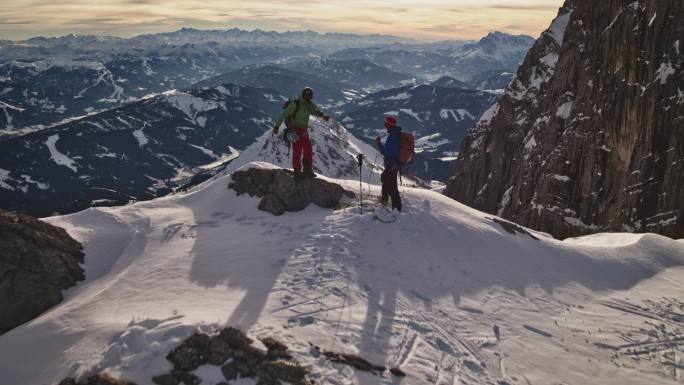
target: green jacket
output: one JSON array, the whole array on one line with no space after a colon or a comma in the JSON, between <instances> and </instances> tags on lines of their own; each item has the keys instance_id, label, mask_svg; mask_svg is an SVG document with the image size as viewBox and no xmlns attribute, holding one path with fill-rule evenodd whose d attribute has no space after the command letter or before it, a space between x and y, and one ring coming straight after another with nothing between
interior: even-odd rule
<instances>
[{"instance_id":1,"label":"green jacket","mask_svg":"<svg viewBox=\"0 0 684 385\"><path fill-rule=\"evenodd\" d=\"M308 128L308 123L311 114L317 117L322 117L324 115L313 102L307 101L301 97L296 101L298 102L293 101L289 103L288 107L282 111L278 117L275 127L278 128L285 122L300 128ZM293 116L298 104L299 102L299 109L297 112L296 116Z\"/></svg>"}]
</instances>

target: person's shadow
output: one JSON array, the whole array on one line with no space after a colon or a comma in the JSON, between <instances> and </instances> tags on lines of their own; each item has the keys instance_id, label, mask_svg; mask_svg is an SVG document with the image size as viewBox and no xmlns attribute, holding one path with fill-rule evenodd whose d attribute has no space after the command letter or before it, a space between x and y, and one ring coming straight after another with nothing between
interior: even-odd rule
<instances>
[{"instance_id":1,"label":"person's shadow","mask_svg":"<svg viewBox=\"0 0 684 385\"><path fill-rule=\"evenodd\" d=\"M624 247L625 258L620 260L602 255L602 249L580 249L562 244L536 240L526 234L510 234L498 224L466 211L464 221L457 225L440 212L445 207L433 208L429 202L404 202L409 215L388 226L351 213L332 216L332 211L309 207L301 213L287 213L279 218L257 209L258 199L246 197L235 198L229 190L222 194L195 194L183 199L191 200L214 199L206 202L188 202L194 209L195 223L193 227L196 239L191 254L192 262L190 276L195 283L209 289L224 285L244 294L226 304L227 324L247 329L254 326L272 294L291 282L278 282L284 269L288 269L287 279L292 280L290 268L296 263L312 271L306 278L307 284L297 288L300 295L327 295L337 281L325 273L328 268L336 270L335 274L349 272L350 282L346 305L350 310L360 304L351 293L365 293L365 319L345 332L359 342L358 354L375 364L391 366L403 365L406 359L399 352L403 347L395 346L406 323L418 333L440 335L431 344L446 355L455 353L445 342L449 336L420 320L434 319L436 308L444 298L453 298L454 305L459 305L461 298L496 286L525 296L527 287L536 286L549 293L568 284L579 284L593 291L624 290L670 266L684 263L684 254L656 253L662 240L659 236L645 236L635 247ZM316 322L328 322L332 332L341 325L325 318L330 309L319 309L311 313L322 318ZM387 377L364 377L364 382L388 382ZM223 249L225 237L232 237L231 249ZM305 245L317 250L313 254L301 253ZM398 314L402 319L402 328L397 327ZM211 188L227 188L219 183ZM318 273L316 263L325 268ZM226 212L223 208L232 207L234 212ZM644 253L651 256L647 262L643 257ZM399 378L392 377L391 381L400 382ZM429 233L429 244L424 241Z\"/></svg>"},{"instance_id":2,"label":"person's shadow","mask_svg":"<svg viewBox=\"0 0 684 385\"><path fill-rule=\"evenodd\" d=\"M235 302L226 304L226 310L234 308L227 320L227 325L240 327L246 330L252 327L257 321L284 268L290 259L308 238L307 228L311 228L310 223L322 223L329 212L316 209L298 213L287 213L282 216L276 217L269 213L257 209L258 199L245 196L235 198L234 194L222 183L215 183L226 189L225 194L202 194L185 198L193 202L187 205L193 208L195 223L189 226L186 233L196 238L190 256L193 260L190 271L191 280L202 287L211 288L223 285L244 293L241 298L231 298ZM231 238L231 249L225 249L222 239ZM215 201L198 204L197 200L209 199L205 197L217 197ZM237 209L232 212L222 208L235 207L235 199L239 201ZM217 314L223 313L222 309L217 309Z\"/></svg>"}]
</instances>

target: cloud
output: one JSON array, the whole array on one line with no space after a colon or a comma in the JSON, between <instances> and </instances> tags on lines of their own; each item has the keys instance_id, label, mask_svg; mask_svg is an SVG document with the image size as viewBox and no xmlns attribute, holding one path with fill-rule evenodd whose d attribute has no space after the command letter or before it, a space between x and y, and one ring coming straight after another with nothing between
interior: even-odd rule
<instances>
[{"instance_id":1,"label":"cloud","mask_svg":"<svg viewBox=\"0 0 684 385\"><path fill-rule=\"evenodd\" d=\"M94 2L90 0L16 0L11 8L0 9L0 26L12 25L27 37L42 31L65 31L87 33L90 29L125 36L132 34L167 31L189 25L197 26L208 25L225 28L250 26L263 29L292 30L312 29L322 32L378 33L429 39L452 39L481 37L491 30L511 30L536 35L547 27L564 0L512 0L505 2L498 0L397 0L390 3L383 0L347 0L343 3L326 0L308 0L305 7L289 0L267 0L251 1L223 0L114 0Z\"/></svg>"},{"instance_id":2,"label":"cloud","mask_svg":"<svg viewBox=\"0 0 684 385\"><path fill-rule=\"evenodd\" d=\"M36 23L36 21L34 20L0 20L0 25L31 25Z\"/></svg>"}]
</instances>

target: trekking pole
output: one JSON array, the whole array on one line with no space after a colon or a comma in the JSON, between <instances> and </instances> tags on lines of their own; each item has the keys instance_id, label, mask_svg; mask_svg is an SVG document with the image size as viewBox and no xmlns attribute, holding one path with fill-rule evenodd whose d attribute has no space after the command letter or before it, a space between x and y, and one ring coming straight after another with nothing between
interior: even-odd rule
<instances>
[{"instance_id":1,"label":"trekking pole","mask_svg":"<svg viewBox=\"0 0 684 385\"><path fill-rule=\"evenodd\" d=\"M378 154L376 151L375 156L373 162L369 171L368 180L367 178L368 192L368 196L372 195L371 194L371 186L370 182L373 175L373 172L377 164L377 160Z\"/></svg>"},{"instance_id":2,"label":"trekking pole","mask_svg":"<svg viewBox=\"0 0 684 385\"><path fill-rule=\"evenodd\" d=\"M359 190L360 194L359 195L359 204L360 212L361 216L363 214L362 203L362 190L363 192L362 185L362 168L364 156L363 154L358 154L357 159L359 166L359 178L360 186Z\"/></svg>"}]
</instances>

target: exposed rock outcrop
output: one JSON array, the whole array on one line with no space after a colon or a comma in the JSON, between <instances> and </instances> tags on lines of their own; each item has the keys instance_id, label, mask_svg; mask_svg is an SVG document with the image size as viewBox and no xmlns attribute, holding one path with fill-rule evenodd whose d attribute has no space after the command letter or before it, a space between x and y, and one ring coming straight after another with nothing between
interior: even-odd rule
<instances>
[{"instance_id":1,"label":"exposed rock outcrop","mask_svg":"<svg viewBox=\"0 0 684 385\"><path fill-rule=\"evenodd\" d=\"M0 210L0 310L0 334L36 317L62 300L62 290L72 286L85 278L80 264L85 262L81 244L69 236L65 230L31 217Z\"/></svg>"},{"instance_id":2,"label":"exposed rock outcrop","mask_svg":"<svg viewBox=\"0 0 684 385\"><path fill-rule=\"evenodd\" d=\"M137 385L134 383L118 379L113 377L107 373L101 373L89 377L83 382L78 382L72 378L68 378L61 381L58 385Z\"/></svg>"},{"instance_id":3,"label":"exposed rock outcrop","mask_svg":"<svg viewBox=\"0 0 684 385\"><path fill-rule=\"evenodd\" d=\"M268 351L261 350L252 345L254 341L247 337L241 330L229 327L212 336L202 333L197 333L187 339L172 351L166 358L173 364L173 370L169 373L156 376L151 380L157 385L199 384L199 379L192 372L201 365L208 364L219 366L225 378L230 381L240 378L253 378L258 379L258 384L265 385L277 385L285 382L294 385L310 385L311 381L307 379L308 371L297 363L287 352L288 348L282 343L270 337L262 340Z\"/></svg>"},{"instance_id":4,"label":"exposed rock outcrop","mask_svg":"<svg viewBox=\"0 0 684 385\"><path fill-rule=\"evenodd\" d=\"M228 382L222 381L217 385L227 385L237 379L254 379L258 385L280 385L284 383L294 385L311 385L316 382L308 378L310 371L295 360L290 353L287 345L271 337L260 339L266 350L254 346L254 341L241 330L231 327L227 327L214 334L196 333L186 339L165 357L174 365L171 371L152 377L151 381L158 385L199 385L203 380L194 373L201 365L220 366L221 373ZM314 357L325 356L330 362L350 366L361 371L382 375L388 369L384 366L373 364L358 355L322 351L313 344L311 352ZM78 381L70 377L61 381L58 385L136 385L124 380L115 379L106 372L102 372ZM397 377L403 377L407 374L397 366L389 369L391 374Z\"/></svg>"},{"instance_id":5,"label":"exposed rock outcrop","mask_svg":"<svg viewBox=\"0 0 684 385\"><path fill-rule=\"evenodd\" d=\"M489 110L465 138L455 167L455 175L450 179L445 194L477 209L498 215L530 228L540 230L561 238L602 231L653 232L676 238L684 237L684 8L681 0L615 0L611 1L567 0L549 29L543 33L530 51L500 102Z\"/></svg>"},{"instance_id":6,"label":"exposed rock outcrop","mask_svg":"<svg viewBox=\"0 0 684 385\"><path fill-rule=\"evenodd\" d=\"M269 169L251 168L245 171L235 171L232 175L232 180L228 187L240 194L245 193L262 198L258 208L276 215L281 215L287 211L291 212L304 210L311 202L322 208L336 208L345 197L354 198L355 194L334 183L328 182L320 178L306 179L296 184L291 171L283 169Z\"/></svg>"}]
</instances>

